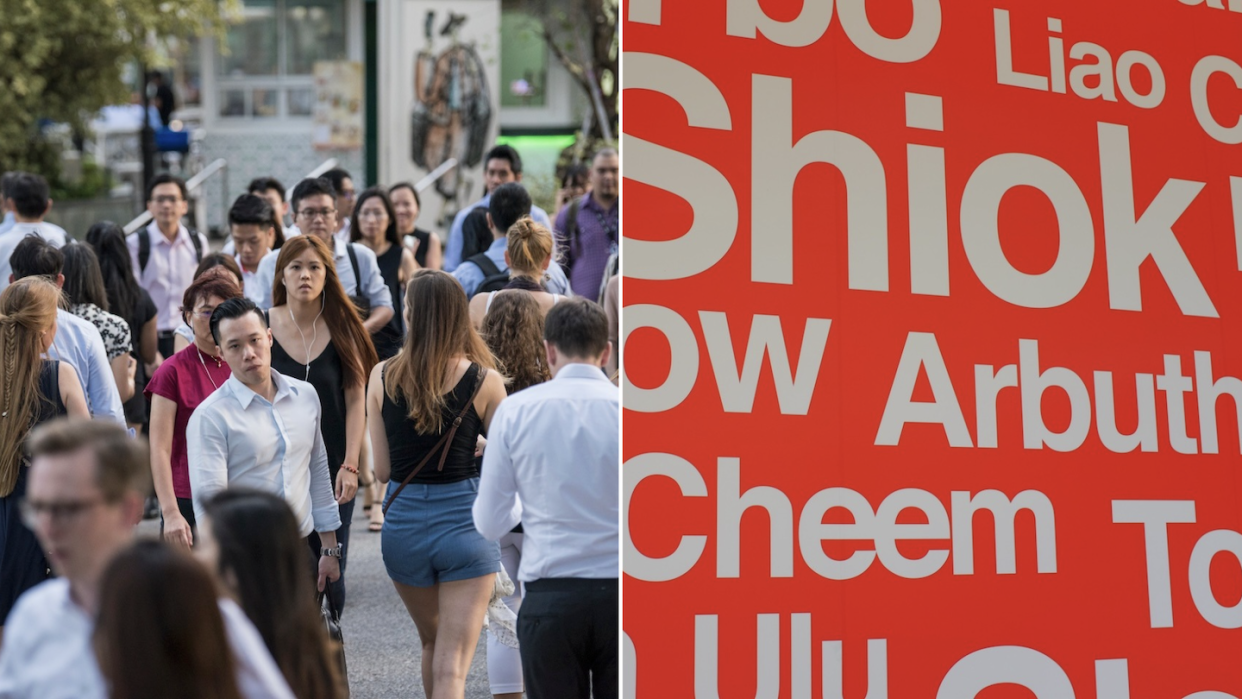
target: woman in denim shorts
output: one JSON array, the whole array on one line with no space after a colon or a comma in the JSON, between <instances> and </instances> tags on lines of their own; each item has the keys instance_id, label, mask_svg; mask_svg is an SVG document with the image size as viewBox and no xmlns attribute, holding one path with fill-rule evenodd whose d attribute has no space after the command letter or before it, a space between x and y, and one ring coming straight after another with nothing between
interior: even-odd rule
<instances>
[{"instance_id":1,"label":"woman in denim shorts","mask_svg":"<svg viewBox=\"0 0 1242 699\"><path fill-rule=\"evenodd\" d=\"M374 367L368 389L368 424L373 444L376 477L388 483L381 547L386 569L417 628L422 644L422 674L426 696L461 697L500 563L499 545L484 539L473 526L472 508L478 488L477 449L498 404L506 396L502 378L494 369L491 353L471 324L468 303L459 283L449 273L420 269L407 284L405 306L408 331L400 354Z\"/></svg>"}]
</instances>

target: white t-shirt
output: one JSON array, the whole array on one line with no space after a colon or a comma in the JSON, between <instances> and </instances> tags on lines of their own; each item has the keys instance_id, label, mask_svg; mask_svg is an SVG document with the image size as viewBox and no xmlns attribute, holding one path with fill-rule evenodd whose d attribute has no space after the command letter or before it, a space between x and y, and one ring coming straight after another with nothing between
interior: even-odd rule
<instances>
[{"instance_id":1,"label":"white t-shirt","mask_svg":"<svg viewBox=\"0 0 1242 699\"><path fill-rule=\"evenodd\" d=\"M7 620L3 644L0 648L0 699L106 699L107 691L92 648L93 618L71 599L67 579L57 578L40 584L21 596ZM220 599L219 605L236 664L237 680L241 695L247 699L295 699L259 634L240 608L232 600Z\"/></svg>"}]
</instances>

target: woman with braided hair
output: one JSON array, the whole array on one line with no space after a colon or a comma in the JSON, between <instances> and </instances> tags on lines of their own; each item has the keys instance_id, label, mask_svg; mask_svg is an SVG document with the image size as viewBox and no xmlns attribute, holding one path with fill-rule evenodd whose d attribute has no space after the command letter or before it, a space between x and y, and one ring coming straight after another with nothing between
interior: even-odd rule
<instances>
[{"instance_id":1,"label":"woman with braided hair","mask_svg":"<svg viewBox=\"0 0 1242 699\"><path fill-rule=\"evenodd\" d=\"M59 288L41 277L27 277L12 283L0 295L0 457L0 631L18 597L25 591L49 577L47 561L34 535L21 520L19 504L25 496L28 464L23 451L23 442L33 426L62 415L89 418L87 404L75 370L67 363L41 358L55 338ZM72 512L65 511L63 516L72 516Z\"/></svg>"}]
</instances>

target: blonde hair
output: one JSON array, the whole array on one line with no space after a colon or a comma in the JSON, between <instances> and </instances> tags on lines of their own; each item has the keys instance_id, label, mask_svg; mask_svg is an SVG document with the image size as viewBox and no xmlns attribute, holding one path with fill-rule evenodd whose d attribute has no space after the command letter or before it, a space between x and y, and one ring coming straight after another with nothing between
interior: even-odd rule
<instances>
[{"instance_id":1,"label":"blonde hair","mask_svg":"<svg viewBox=\"0 0 1242 699\"><path fill-rule=\"evenodd\" d=\"M416 272L407 285L405 301L409 322L408 329L401 352L388 361L384 375L385 394L393 401L404 398L408 407L408 416L420 434L435 434L441 431L444 422L442 414L447 402L442 391L450 376L450 361L461 356L490 370L495 370L495 362L489 349L471 323L468 301L459 282L450 274L438 270L422 269Z\"/></svg>"},{"instance_id":2,"label":"blonde hair","mask_svg":"<svg viewBox=\"0 0 1242 699\"><path fill-rule=\"evenodd\" d=\"M0 496L8 496L13 492L24 455L23 445L36 415L39 400L54 400L53 396L41 396L39 392L44 333L55 325L62 292L46 279L32 276L13 282L0 295L0 369L3 373L0 382Z\"/></svg>"},{"instance_id":3,"label":"blonde hair","mask_svg":"<svg viewBox=\"0 0 1242 699\"><path fill-rule=\"evenodd\" d=\"M511 269L516 275L530 277L537 281L541 279L544 273L544 263L553 256L554 244L552 234L547 228L536 222L528 216L524 216L512 225L507 232L507 249L509 256Z\"/></svg>"}]
</instances>

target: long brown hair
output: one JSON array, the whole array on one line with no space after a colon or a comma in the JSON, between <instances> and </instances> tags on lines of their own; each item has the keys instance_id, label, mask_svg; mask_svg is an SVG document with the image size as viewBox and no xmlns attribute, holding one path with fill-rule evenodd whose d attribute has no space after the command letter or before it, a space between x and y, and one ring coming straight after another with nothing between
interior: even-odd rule
<instances>
[{"instance_id":1,"label":"long brown hair","mask_svg":"<svg viewBox=\"0 0 1242 699\"><path fill-rule=\"evenodd\" d=\"M61 293L57 287L44 278L32 276L13 282L0 295L0 404L0 411L6 415L0 422L0 496L8 496L13 492L23 456L22 447L36 412L38 400L54 400L55 396L40 396L39 388L43 333L55 326Z\"/></svg>"},{"instance_id":2,"label":"long brown hair","mask_svg":"<svg viewBox=\"0 0 1242 699\"><path fill-rule=\"evenodd\" d=\"M190 556L160 541L146 540L134 543L113 558L101 578L98 620L93 631L93 643L101 672L108 681L111 699L138 699L173 696L191 699L240 699L235 663L218 600L219 594L211 574Z\"/></svg>"},{"instance_id":3,"label":"long brown hair","mask_svg":"<svg viewBox=\"0 0 1242 699\"><path fill-rule=\"evenodd\" d=\"M258 631L297 699L333 699L344 695L329 641L316 604L313 583L306 569L306 546L299 533L297 520L283 499L270 493L243 488L230 488L212 495L203 505L218 551L218 576L234 585L235 597Z\"/></svg>"},{"instance_id":4,"label":"long brown hair","mask_svg":"<svg viewBox=\"0 0 1242 699\"><path fill-rule=\"evenodd\" d=\"M548 381L551 377L543 341L544 323L542 310L532 294L523 290L510 290L496 295L482 322L481 333L497 362L499 370L510 379L506 389L510 395L531 386Z\"/></svg>"},{"instance_id":5,"label":"long brown hair","mask_svg":"<svg viewBox=\"0 0 1242 699\"><path fill-rule=\"evenodd\" d=\"M283 272L289 263L308 249L314 251L325 267L323 318L342 361L343 385L347 387L365 385L370 372L378 360L372 341L353 303L346 294L339 280L332 251L323 241L312 235L291 236L281 248L277 259L273 287L273 307L284 305L288 302L287 290L283 281Z\"/></svg>"},{"instance_id":6,"label":"long brown hair","mask_svg":"<svg viewBox=\"0 0 1242 699\"><path fill-rule=\"evenodd\" d=\"M404 398L408 406L408 416L420 433L427 434L439 433L443 424L442 413L446 403L442 390L450 375L450 361L462 356L488 369L496 368L492 354L470 321L468 301L459 282L451 275L440 270L421 269L415 273L407 285L405 301L408 322L408 330L401 352L387 362L385 374L385 392L390 399Z\"/></svg>"}]
</instances>

